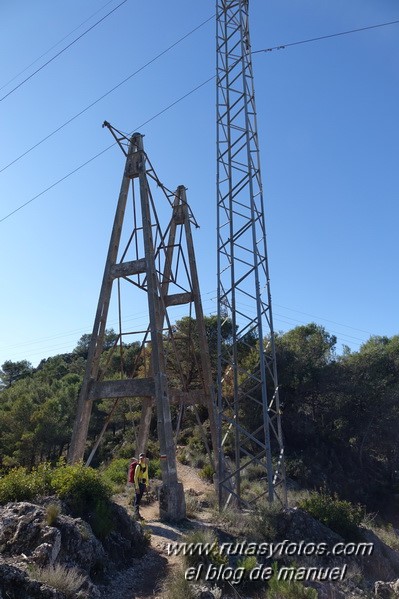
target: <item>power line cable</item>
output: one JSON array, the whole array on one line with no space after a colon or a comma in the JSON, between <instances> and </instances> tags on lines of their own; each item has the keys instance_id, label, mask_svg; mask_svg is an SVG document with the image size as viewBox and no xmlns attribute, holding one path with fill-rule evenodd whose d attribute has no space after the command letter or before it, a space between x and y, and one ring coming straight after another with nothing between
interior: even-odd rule
<instances>
[{"instance_id":1,"label":"power line cable","mask_svg":"<svg viewBox=\"0 0 399 599\"><path fill-rule=\"evenodd\" d=\"M75 329L57 333L53 335L38 338L11 345L7 344L7 349L17 349L21 347L26 347L69 337L74 336L81 336L91 330L92 324L84 326ZM292 308L274 303L274 305L295 312L309 316L317 320L322 320L339 325L339 326L373 335L370 331L354 327L350 325L339 323L333 320L318 316ZM124 316L124 322L140 321L139 327L145 325L143 318L147 313L143 311ZM345 337L350 337L353 345L360 345L368 340L366 340L336 331L330 331L340 338ZM292 321L301 324L307 324L300 320L288 317L288 316L274 312L275 321L281 322L285 324L292 324L283 319L287 318ZM203 304L211 302L212 304L216 303L216 297L205 297L214 294L217 290L212 290L201 294ZM29 351L29 355L36 355L42 352L50 351L54 346L46 346L39 348L34 348ZM108 323L110 328L116 325L117 321ZM64 344L58 347L70 347ZM0 347L0 351L4 351L6 348ZM357 344L354 340L362 342Z\"/></svg>"},{"instance_id":2,"label":"power line cable","mask_svg":"<svg viewBox=\"0 0 399 599\"><path fill-rule=\"evenodd\" d=\"M275 306L305 315L319 320L323 320L330 323L340 326L352 329L356 331L362 332L366 334L372 335L375 334L371 332L363 329L361 329L340 323L333 320L327 319L323 317L316 316L308 313L277 304L274 304Z\"/></svg>"},{"instance_id":3,"label":"power line cable","mask_svg":"<svg viewBox=\"0 0 399 599\"><path fill-rule=\"evenodd\" d=\"M329 319L295 309L273 302L273 306L281 308L302 314L318 320L323 320L339 326L361 332L370 335L376 335L370 331L362 329L345 324ZM202 301L211 301L216 304L217 300L217 296L210 298ZM217 290L216 289L205 293L204 295L208 295L215 294Z\"/></svg>"},{"instance_id":4,"label":"power line cable","mask_svg":"<svg viewBox=\"0 0 399 599\"><path fill-rule=\"evenodd\" d=\"M79 29L107 6L115 0L109 0L106 4L92 14L86 19L66 35L37 58L21 71L18 73L7 82L0 87L0 91L6 87L35 64L42 58L48 54L52 50L69 37L76 31Z\"/></svg>"},{"instance_id":5,"label":"power line cable","mask_svg":"<svg viewBox=\"0 0 399 599\"><path fill-rule=\"evenodd\" d=\"M277 46L259 50L253 51L252 50L252 54L260 53L265 52L270 52L276 50L285 49L285 48L302 44L310 43L318 41L335 37L347 35L363 31L374 29L391 25L399 23L399 19L394 21L392 21L374 25L364 27L337 33L299 41L283 44Z\"/></svg>"},{"instance_id":6,"label":"power line cable","mask_svg":"<svg viewBox=\"0 0 399 599\"><path fill-rule=\"evenodd\" d=\"M116 144L116 141L71 171L29 200L12 211L2 218L0 219L0 223L4 221L43 195L68 178L92 162L106 152ZM129 135L132 135L134 131L146 125L164 113L214 79L215 79L215 75L204 81L188 92L151 117L133 130Z\"/></svg>"},{"instance_id":7,"label":"power line cable","mask_svg":"<svg viewBox=\"0 0 399 599\"><path fill-rule=\"evenodd\" d=\"M61 50L21 82L6 94L0 98L0 102L8 97L28 81L47 66L57 58L78 41L113 13L124 4L129 0L121 0L123 1L119 4L103 17L95 23Z\"/></svg>"},{"instance_id":8,"label":"power line cable","mask_svg":"<svg viewBox=\"0 0 399 599\"><path fill-rule=\"evenodd\" d=\"M68 178L111 148L115 144L112 144L90 159L63 177L41 192L8 214L0 220L2 222L44 194L60 183ZM305 43L313 42L332 37L344 35L361 31L399 23L399 20L352 30L335 34L328 35L283 45L261 50L253 51L252 54L274 50ZM139 126L141 127L162 114L181 101L215 78L215 76L211 77L161 111ZM79 115L77 115L66 123L22 155L7 166L3 168L1 172L10 166L44 141L50 137ZM196 28L196 29L210 20L213 16ZM87 110L90 106L79 113L80 115ZM122 81L117 87L123 84ZM106 95L114 90L110 90ZM156 60L155 57L152 61ZM163 53L167 51L166 49Z\"/></svg>"},{"instance_id":9,"label":"power line cable","mask_svg":"<svg viewBox=\"0 0 399 599\"><path fill-rule=\"evenodd\" d=\"M126 82L169 51L178 44L211 20L216 15L213 15L207 19L195 28L145 64L86 107L28 149L19 156L0 169L0 174L7 169L57 133L87 111ZM337 36L345 35L356 32L385 26L399 23L399 20L366 27L310 39L277 46L265 49L253 51L252 54L273 51L271 50L284 49L290 46L312 42Z\"/></svg>"},{"instance_id":10,"label":"power line cable","mask_svg":"<svg viewBox=\"0 0 399 599\"><path fill-rule=\"evenodd\" d=\"M215 17L213 15L207 19L168 47L146 63L115 86L94 101L61 125L53 131L2 168L0 169L0 173L4 172L7 169L29 153L43 143L53 136L76 119L102 100L129 80L153 63L191 35Z\"/></svg>"}]
</instances>

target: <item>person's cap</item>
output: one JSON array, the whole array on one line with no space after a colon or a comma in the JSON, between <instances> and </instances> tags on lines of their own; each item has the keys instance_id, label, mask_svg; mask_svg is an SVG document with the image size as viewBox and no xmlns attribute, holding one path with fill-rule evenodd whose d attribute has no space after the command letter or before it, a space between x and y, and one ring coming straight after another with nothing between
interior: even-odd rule
<instances>
[{"instance_id":1,"label":"person's cap","mask_svg":"<svg viewBox=\"0 0 399 599\"><path fill-rule=\"evenodd\" d=\"M145 453L140 453L139 456L139 458L144 457L145 457Z\"/></svg>"}]
</instances>

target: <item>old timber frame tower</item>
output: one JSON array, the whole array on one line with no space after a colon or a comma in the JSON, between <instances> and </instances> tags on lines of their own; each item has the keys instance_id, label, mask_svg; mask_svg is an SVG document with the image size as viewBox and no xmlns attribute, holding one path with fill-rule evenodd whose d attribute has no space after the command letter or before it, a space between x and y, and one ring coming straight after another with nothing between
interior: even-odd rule
<instances>
[{"instance_id":1,"label":"old timber frame tower","mask_svg":"<svg viewBox=\"0 0 399 599\"><path fill-rule=\"evenodd\" d=\"M238 505L250 507L265 495L271 503L276 497L285 505L286 500L283 440L282 435L266 240L265 217L260 167L252 63L248 21L249 0L217 0L217 209L218 283L218 397L219 503L221 507L233 499ZM242 474L251 463L264 470L265 487L248 505L241 491ZM229 318L232 324L232 343L226 348L223 344L223 325ZM246 366L242 356L251 354L250 366ZM227 453L234 456L234 460L222 459Z\"/></svg>"},{"instance_id":2,"label":"old timber frame tower","mask_svg":"<svg viewBox=\"0 0 399 599\"><path fill-rule=\"evenodd\" d=\"M185 187L180 185L175 192L168 190L158 178L143 147L143 136L136 132L130 139L105 122L127 158L113 226L95 320L89 346L86 370L79 396L77 412L68 458L73 463L84 457L92 407L95 400L114 400L110 415L121 398L137 398L141 400L141 418L136 443L136 454L147 449L153 403L156 408L162 482L160 497L160 518L178 521L185 517L185 504L183 487L177 478L175 444L170 405L180 405L179 422L185 405L190 405L197 416L196 405L201 404L208 408L213 448L217 447L217 435L214 409L215 401L191 230L191 224L197 225L187 202ZM181 364L192 355L191 350L178 339L169 312L186 304L194 307L193 332L198 342L200 356L195 360L199 381L193 389L182 370ZM121 366L121 380L106 380L107 360L101 360L113 284L117 285L117 310L119 321L119 330L113 349ZM126 330L123 308L127 305L132 308L135 294L147 294L149 327L141 331ZM139 333L145 335L134 364L129 373L124 367L126 339ZM168 367L173 362L176 373L172 381L168 379ZM89 464L100 439L100 435L86 463ZM156 193L162 201L156 201L152 188L156 188Z\"/></svg>"}]
</instances>

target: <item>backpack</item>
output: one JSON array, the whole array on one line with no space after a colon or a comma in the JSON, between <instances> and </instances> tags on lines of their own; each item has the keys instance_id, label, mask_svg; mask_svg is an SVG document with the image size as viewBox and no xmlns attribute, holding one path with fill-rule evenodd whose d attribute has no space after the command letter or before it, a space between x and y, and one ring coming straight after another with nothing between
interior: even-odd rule
<instances>
[{"instance_id":1,"label":"backpack","mask_svg":"<svg viewBox=\"0 0 399 599\"><path fill-rule=\"evenodd\" d=\"M133 458L133 459L129 466L128 477L128 483L134 483L134 478L135 470L139 463L137 459L135 458Z\"/></svg>"}]
</instances>

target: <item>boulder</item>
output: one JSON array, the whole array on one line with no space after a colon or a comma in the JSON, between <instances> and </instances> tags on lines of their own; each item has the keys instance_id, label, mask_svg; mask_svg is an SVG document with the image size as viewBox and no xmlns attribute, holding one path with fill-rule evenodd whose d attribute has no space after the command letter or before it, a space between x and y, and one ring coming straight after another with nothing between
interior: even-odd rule
<instances>
[{"instance_id":1,"label":"boulder","mask_svg":"<svg viewBox=\"0 0 399 599\"><path fill-rule=\"evenodd\" d=\"M0 597L18 597L18 599L65 599L63 594L36 580L29 578L29 563L39 568L46 568L61 565L69 570L74 568L85 577L82 583L81 589L87 599L98 599L101 594L97 587L92 583L91 577L106 574L127 564L134 557L138 557L144 554L148 545L144 532L140 524L134 521L121 506L110 503L112 530L101 542L94 534L89 524L80 518L75 518L63 513L59 514L52 525L46 524L46 506L25 502L15 502L0 507Z\"/></svg>"},{"instance_id":2,"label":"boulder","mask_svg":"<svg viewBox=\"0 0 399 599\"><path fill-rule=\"evenodd\" d=\"M335 544L343 541L342 537L314 518L305 511L299 508L292 508L284 511L278 519L278 536L281 540L285 538L291 541L300 543L301 541L305 541L317 543L326 543L331 547Z\"/></svg>"},{"instance_id":3,"label":"boulder","mask_svg":"<svg viewBox=\"0 0 399 599\"><path fill-rule=\"evenodd\" d=\"M373 543L373 551L372 555L363 557L359 559L363 571L369 580L376 582L383 580L388 581L396 580L399 575L399 553L384 543L372 530L362 528L362 534L363 540L369 543Z\"/></svg>"},{"instance_id":4,"label":"boulder","mask_svg":"<svg viewBox=\"0 0 399 599\"><path fill-rule=\"evenodd\" d=\"M26 573L11 565L0 563L0 597L18 597L18 599L65 599L65 595L35 580L31 580Z\"/></svg>"},{"instance_id":5,"label":"boulder","mask_svg":"<svg viewBox=\"0 0 399 599\"><path fill-rule=\"evenodd\" d=\"M375 596L381 599L393 599L399 597L399 579L393 582L387 582L379 581L375 582L374 588L374 592Z\"/></svg>"},{"instance_id":6,"label":"boulder","mask_svg":"<svg viewBox=\"0 0 399 599\"><path fill-rule=\"evenodd\" d=\"M76 566L88 573L94 565L101 561L106 561L105 551L102 545L93 534L90 527L79 518L72 518L66 515L60 515L52 527L46 524L45 509L41 506L26 502L19 502L0 507L0 545L3 556L24 556L41 567L51 565L56 561L69 566Z\"/></svg>"}]
</instances>

